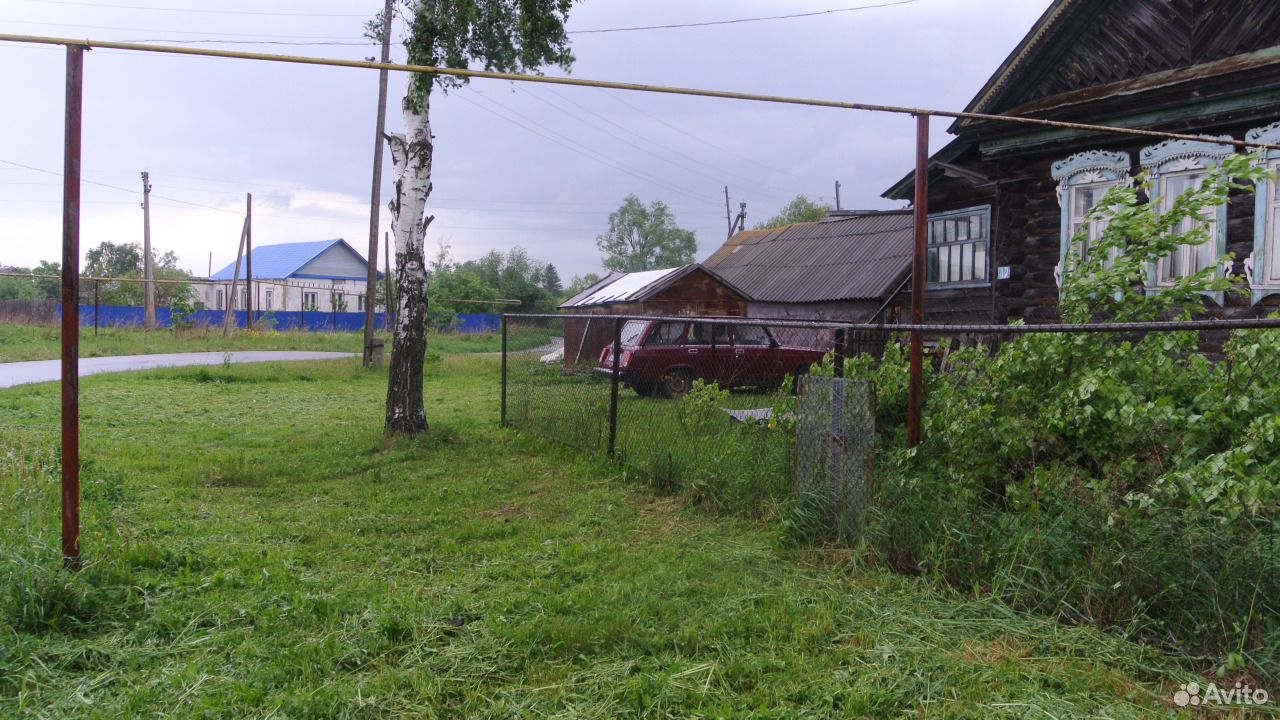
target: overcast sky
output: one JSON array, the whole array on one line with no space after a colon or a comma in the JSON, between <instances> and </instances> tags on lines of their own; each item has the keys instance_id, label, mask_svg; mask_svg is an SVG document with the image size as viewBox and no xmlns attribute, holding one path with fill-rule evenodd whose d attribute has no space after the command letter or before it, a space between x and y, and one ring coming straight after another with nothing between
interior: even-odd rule
<instances>
[{"instance_id":1,"label":"overcast sky","mask_svg":"<svg viewBox=\"0 0 1280 720\"><path fill-rule=\"evenodd\" d=\"M459 261L518 245L556 265L563 279L601 269L595 240L627 193L669 204L681 225L697 232L700 261L724 241L726 230L723 187L728 184L733 203L748 202L748 226L767 218L798 193L831 202L839 179L844 208L893 207L878 196L913 163L913 124L906 116L480 80L447 95L434 95L431 113L436 143L429 250L446 241ZM156 251L176 250L183 267L201 275L234 260L247 192L254 193L254 245L343 237L363 253L368 243L368 212L377 72L97 50L86 55L83 176L83 186L82 251L103 242L141 241L140 170L150 170L153 185L152 236ZM679 29L573 34L576 77L961 110L1047 6L1049 0L916 0L903 4L806 18ZM1 32L121 40L184 40L211 47L346 58L373 56L377 48L361 45L363 22L381 10L380 0L5 0L0 6ZM13 164L59 173L62 165L64 49L0 43L0 98L0 265L28 266L60 256L60 178ZM733 19L873 5L887 0L588 0L573 9L570 31ZM405 78L392 74L388 128L397 129ZM945 122L935 121L933 150L946 141ZM404 48L394 45L393 60L404 60Z\"/></svg>"}]
</instances>

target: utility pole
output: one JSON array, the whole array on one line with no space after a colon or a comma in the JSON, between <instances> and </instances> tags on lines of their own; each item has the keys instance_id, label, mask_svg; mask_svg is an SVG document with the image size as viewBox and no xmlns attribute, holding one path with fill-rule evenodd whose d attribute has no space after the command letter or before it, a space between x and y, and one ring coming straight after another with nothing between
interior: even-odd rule
<instances>
[{"instance_id":1,"label":"utility pole","mask_svg":"<svg viewBox=\"0 0 1280 720\"><path fill-rule=\"evenodd\" d=\"M727 237L732 237L734 233L735 221L731 213L729 190L726 184L724 188L726 216L726 221L728 228L728 232Z\"/></svg>"},{"instance_id":2,"label":"utility pole","mask_svg":"<svg viewBox=\"0 0 1280 720\"><path fill-rule=\"evenodd\" d=\"M245 287L246 297L246 329L253 329L253 315L254 295L252 265L251 259L252 255L252 193L246 193L246 202L245 239L246 253L245 257L246 271Z\"/></svg>"},{"instance_id":3,"label":"utility pole","mask_svg":"<svg viewBox=\"0 0 1280 720\"><path fill-rule=\"evenodd\" d=\"M745 201L740 203L740 211L736 219L737 228L739 232L745 230L746 211L747 204Z\"/></svg>"},{"instance_id":4,"label":"utility pole","mask_svg":"<svg viewBox=\"0 0 1280 720\"><path fill-rule=\"evenodd\" d=\"M153 261L151 245L149 199L151 185L149 181L149 172L143 171L141 175L143 187L144 241L143 275L144 283L144 326L146 330L154 330L156 326L155 291Z\"/></svg>"},{"instance_id":5,"label":"utility pole","mask_svg":"<svg viewBox=\"0 0 1280 720\"><path fill-rule=\"evenodd\" d=\"M837 180L835 183L835 210L838 212L842 210L840 193L841 187L841 183Z\"/></svg>"},{"instance_id":6,"label":"utility pole","mask_svg":"<svg viewBox=\"0 0 1280 720\"><path fill-rule=\"evenodd\" d=\"M389 232L384 232L384 276L385 298L384 321L386 330L390 333L393 323L393 310L394 304L392 294L393 287L390 260L391 255L389 249Z\"/></svg>"},{"instance_id":7,"label":"utility pole","mask_svg":"<svg viewBox=\"0 0 1280 720\"><path fill-rule=\"evenodd\" d=\"M388 90L388 72L385 68L379 71L379 88L375 135L370 211L368 255L365 295L365 315L363 365L368 368L374 361L374 331L378 242L377 233L379 226L382 165L385 125L385 114ZM384 65L389 62L392 20L393 0L384 0L381 61Z\"/></svg>"}]
</instances>

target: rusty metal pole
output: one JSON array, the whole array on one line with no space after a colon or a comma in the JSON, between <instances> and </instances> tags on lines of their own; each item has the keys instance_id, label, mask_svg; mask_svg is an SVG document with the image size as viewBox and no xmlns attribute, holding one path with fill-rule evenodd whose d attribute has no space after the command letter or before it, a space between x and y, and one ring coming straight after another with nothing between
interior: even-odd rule
<instances>
[{"instance_id":1,"label":"rusty metal pole","mask_svg":"<svg viewBox=\"0 0 1280 720\"><path fill-rule=\"evenodd\" d=\"M929 115L917 115L915 188L914 203L914 248L912 266L912 293L911 316L913 324L923 324L925 316L926 261L928 236L928 173ZM917 447L921 441L921 423L923 404L923 334L918 330L913 330L911 334L909 404L908 425L909 447Z\"/></svg>"},{"instance_id":2,"label":"rusty metal pole","mask_svg":"<svg viewBox=\"0 0 1280 720\"><path fill-rule=\"evenodd\" d=\"M609 421L608 455L611 459L615 456L616 444L619 389L619 369L621 350L621 331L623 319L615 319L612 347L611 386Z\"/></svg>"},{"instance_id":3,"label":"rusty metal pole","mask_svg":"<svg viewBox=\"0 0 1280 720\"><path fill-rule=\"evenodd\" d=\"M80 564L79 533L79 513L80 495L78 358L79 354L79 260L83 61L84 46L68 45L66 71L63 212L63 246L61 288L62 302L61 351L61 424L62 544L64 563L70 568L78 568Z\"/></svg>"},{"instance_id":4,"label":"rusty metal pole","mask_svg":"<svg viewBox=\"0 0 1280 720\"><path fill-rule=\"evenodd\" d=\"M100 314L100 281L97 279L94 280L94 333L95 337L98 335Z\"/></svg>"}]
</instances>

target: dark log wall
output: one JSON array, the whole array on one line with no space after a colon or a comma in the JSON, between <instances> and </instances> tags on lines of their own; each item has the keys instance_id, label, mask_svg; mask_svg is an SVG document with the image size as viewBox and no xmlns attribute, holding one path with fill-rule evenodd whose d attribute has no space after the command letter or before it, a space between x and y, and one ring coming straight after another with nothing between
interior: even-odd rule
<instances>
[{"instance_id":1,"label":"dark log wall","mask_svg":"<svg viewBox=\"0 0 1280 720\"><path fill-rule=\"evenodd\" d=\"M1140 142L1096 143L1085 148L1075 147L1040 152L1033 156L1009 157L996 163L995 176L1011 180L999 184L993 222L996 228L994 257L997 263L1011 267L1011 279L997 282L994 309L994 322L1005 323L1020 319L1030 323L1049 323L1059 321L1057 306L1059 292L1053 271L1059 261L1061 212L1056 193L1056 183L1051 176L1051 164L1083 149L1102 149L1129 153L1134 165L1132 172L1136 175L1141 169L1137 166L1140 151L1151 142ZM1236 256L1234 275L1243 278L1243 260L1254 251L1254 195L1249 192L1235 192L1228 207L1227 252ZM1212 318L1239 318L1264 316L1280 308L1280 297L1273 296L1254 306L1246 293L1229 294L1225 308L1206 299L1204 316ZM1247 126L1215 128L1212 134L1228 134L1239 139L1259 122L1250 122Z\"/></svg>"}]
</instances>

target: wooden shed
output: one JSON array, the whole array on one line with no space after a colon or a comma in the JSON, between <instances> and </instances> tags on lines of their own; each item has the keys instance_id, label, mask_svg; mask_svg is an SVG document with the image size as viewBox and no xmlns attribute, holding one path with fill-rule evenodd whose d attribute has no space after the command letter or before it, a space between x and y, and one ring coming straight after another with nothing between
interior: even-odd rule
<instances>
[{"instance_id":1,"label":"wooden shed","mask_svg":"<svg viewBox=\"0 0 1280 720\"><path fill-rule=\"evenodd\" d=\"M681 267L630 273L614 273L566 301L559 307L566 315L577 316L566 318L564 326L566 366L593 363L598 359L602 349L613 340L613 322L592 318L601 315L705 316L746 317L748 300L743 293L716 273L699 264L689 264Z\"/></svg>"}]
</instances>

